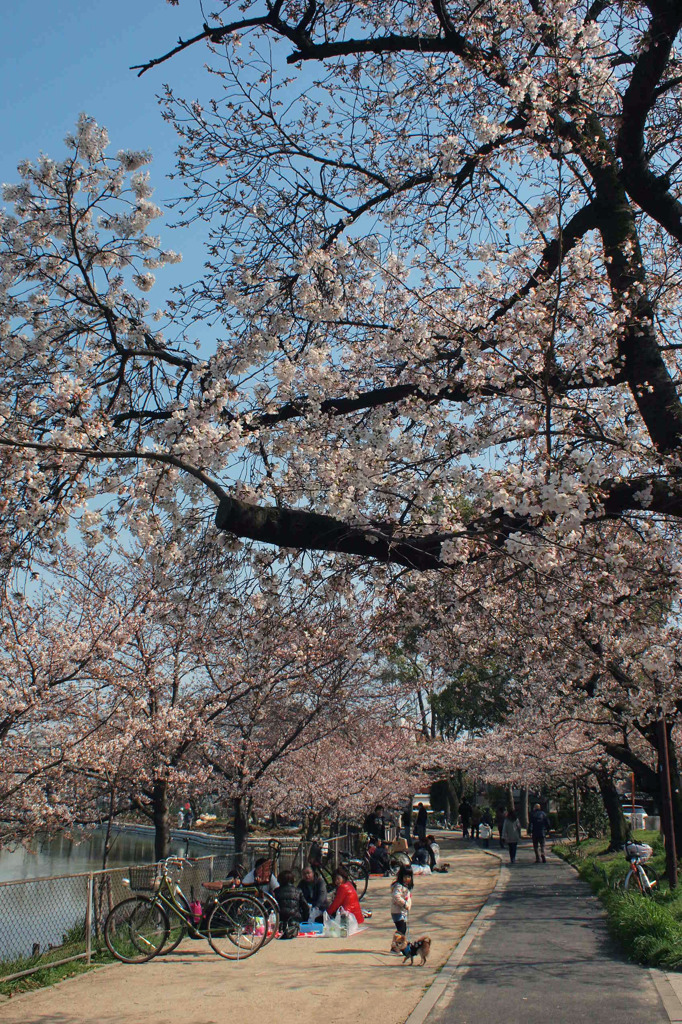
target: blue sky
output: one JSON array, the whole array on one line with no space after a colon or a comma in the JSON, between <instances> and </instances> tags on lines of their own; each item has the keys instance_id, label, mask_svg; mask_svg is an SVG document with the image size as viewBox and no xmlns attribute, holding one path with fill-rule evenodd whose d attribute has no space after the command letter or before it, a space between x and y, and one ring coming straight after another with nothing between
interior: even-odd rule
<instances>
[{"instance_id":1,"label":"blue sky","mask_svg":"<svg viewBox=\"0 0 682 1024\"><path fill-rule=\"evenodd\" d=\"M109 131L113 153L120 149L151 149L155 159L150 169L158 203L172 193L172 184L164 181L164 175L172 168L175 135L162 120L155 96L168 80L180 94L193 97L205 92L208 82L203 66L208 51L201 43L139 79L128 67L165 52L175 44L179 35L185 38L200 32L203 19L198 0L187 0L173 8L163 0L38 0L2 4L2 31L0 35L0 120L2 143L0 150L0 182L15 182L18 161L37 157L41 150L57 160L64 154L62 139L73 127L81 110L92 116ZM159 220L154 229L164 236L166 244L188 255L188 240L163 231Z\"/></svg>"}]
</instances>

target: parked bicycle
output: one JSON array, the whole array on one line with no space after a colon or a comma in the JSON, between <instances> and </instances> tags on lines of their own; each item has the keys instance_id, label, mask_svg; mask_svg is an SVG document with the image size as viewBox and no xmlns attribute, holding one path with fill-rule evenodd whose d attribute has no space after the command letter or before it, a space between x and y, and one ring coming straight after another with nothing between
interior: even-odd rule
<instances>
[{"instance_id":1,"label":"parked bicycle","mask_svg":"<svg viewBox=\"0 0 682 1024\"><path fill-rule=\"evenodd\" d=\"M628 890L638 890L642 895L653 896L658 885L658 878L652 865L644 866L653 853L653 848L648 844L628 840L625 844L625 856L631 866L623 882L623 889Z\"/></svg>"},{"instance_id":2,"label":"parked bicycle","mask_svg":"<svg viewBox=\"0 0 682 1024\"><path fill-rule=\"evenodd\" d=\"M322 877L330 894L334 889L333 879L335 868L339 866L344 867L348 872L350 879L357 891L358 899L362 900L366 893L369 881L369 857L366 851L363 857L341 857L337 864L331 864L329 843L321 839L313 841L309 855L309 862Z\"/></svg>"},{"instance_id":3,"label":"parked bicycle","mask_svg":"<svg viewBox=\"0 0 682 1024\"><path fill-rule=\"evenodd\" d=\"M104 935L107 947L116 958L126 963L143 963L158 955L172 952L186 936L206 939L217 954L228 960L242 960L258 952L268 938L268 932L272 928L271 909L255 890L242 888L222 888L209 896L205 903L187 897L178 882L183 869L191 864L183 858L171 857L159 864L130 869L129 886L136 894L122 901L111 910L105 922Z\"/></svg>"}]
</instances>

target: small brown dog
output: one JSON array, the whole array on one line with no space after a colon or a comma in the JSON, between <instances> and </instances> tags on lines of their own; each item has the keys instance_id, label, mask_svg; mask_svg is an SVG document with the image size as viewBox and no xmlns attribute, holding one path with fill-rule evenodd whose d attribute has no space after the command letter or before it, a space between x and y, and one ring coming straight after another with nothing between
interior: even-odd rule
<instances>
[{"instance_id":1,"label":"small brown dog","mask_svg":"<svg viewBox=\"0 0 682 1024\"><path fill-rule=\"evenodd\" d=\"M415 956L419 955L420 959L419 967L425 964L430 951L431 942L430 937L424 936L412 942L408 942L407 937L395 931L391 946L391 952L401 953L404 956L403 965L407 963L409 958L410 965L413 965Z\"/></svg>"}]
</instances>

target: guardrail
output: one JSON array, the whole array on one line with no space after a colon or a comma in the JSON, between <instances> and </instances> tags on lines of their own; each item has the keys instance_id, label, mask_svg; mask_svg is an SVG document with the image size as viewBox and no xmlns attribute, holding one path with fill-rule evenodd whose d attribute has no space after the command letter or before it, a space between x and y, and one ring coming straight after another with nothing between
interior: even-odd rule
<instances>
[{"instance_id":1,"label":"guardrail","mask_svg":"<svg viewBox=\"0 0 682 1024\"><path fill-rule=\"evenodd\" d=\"M125 881L131 866L80 873L4 882L0 883L0 984L73 961L82 960L89 964L93 957L104 950L103 930L106 917L113 906L131 894ZM234 863L233 852L192 858L190 867L183 870L182 887L188 896L200 898L201 882L224 878ZM277 839L280 845L277 869L289 868L300 873L307 860L311 843L297 838ZM326 840L335 865L342 857L356 854L357 836L345 835ZM242 860L251 868L257 859L269 855L271 848L267 839L248 840Z\"/></svg>"}]
</instances>

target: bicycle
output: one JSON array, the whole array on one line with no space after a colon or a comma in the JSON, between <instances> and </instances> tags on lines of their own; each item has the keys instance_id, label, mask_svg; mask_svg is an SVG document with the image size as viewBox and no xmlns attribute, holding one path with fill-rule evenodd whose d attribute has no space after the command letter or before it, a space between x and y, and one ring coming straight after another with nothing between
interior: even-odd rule
<instances>
[{"instance_id":1,"label":"bicycle","mask_svg":"<svg viewBox=\"0 0 682 1024\"><path fill-rule=\"evenodd\" d=\"M187 935L195 939L207 939L215 953L228 960L242 960L258 952L268 936L270 914L263 901L248 890L227 888L211 899L206 906L188 899L172 873L180 875L188 860L172 856L159 864L130 869L128 884L136 894L118 903L107 916L104 929L105 942L113 956L125 963L144 963L158 955L171 953Z\"/></svg>"},{"instance_id":2,"label":"bicycle","mask_svg":"<svg viewBox=\"0 0 682 1024\"><path fill-rule=\"evenodd\" d=\"M655 871L652 866L648 865L645 871L644 865L653 852L652 847L647 844L628 841L625 845L625 856L630 864L630 868L623 882L623 889L627 891L631 888L636 889L643 895L654 896L654 890L658 885L658 879Z\"/></svg>"},{"instance_id":3,"label":"bicycle","mask_svg":"<svg viewBox=\"0 0 682 1024\"><path fill-rule=\"evenodd\" d=\"M347 857L339 859L339 866L343 867L348 871L349 877L357 892L359 901L363 899L367 891L369 880L369 858L366 851L362 858L355 858ZM332 867L323 860L329 857L329 843L315 840L311 847L309 859L310 863L324 880L330 894L335 888L333 881L336 865Z\"/></svg>"}]
</instances>

